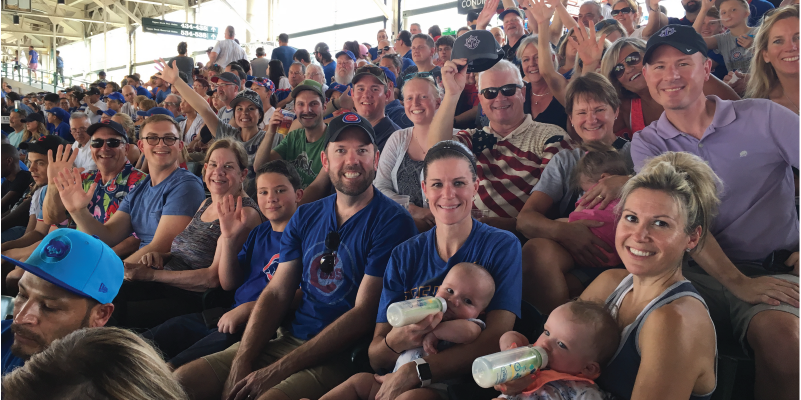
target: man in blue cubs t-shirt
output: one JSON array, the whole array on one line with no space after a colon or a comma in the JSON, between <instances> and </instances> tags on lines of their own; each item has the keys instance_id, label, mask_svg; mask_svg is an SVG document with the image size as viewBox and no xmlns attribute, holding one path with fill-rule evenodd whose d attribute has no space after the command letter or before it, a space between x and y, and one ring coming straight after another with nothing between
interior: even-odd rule
<instances>
[{"instance_id":1,"label":"man in blue cubs t-shirt","mask_svg":"<svg viewBox=\"0 0 801 400\"><path fill-rule=\"evenodd\" d=\"M194 313L175 317L143 334L146 339L152 340L163 353L171 368L177 368L200 357L222 351L241 340L244 329L259 296L275 274L278 265L283 231L294 213L302 196L301 179L296 169L284 160L277 160L263 165L257 172L256 183L259 207L269 221L259 225L248 234L246 223L234 217L234 213L220 214L221 235L218 241L218 256L210 268L217 268L223 290L231 290L238 285L235 294L233 307L208 310L202 313Z\"/></svg>"},{"instance_id":2,"label":"man in blue cubs t-shirt","mask_svg":"<svg viewBox=\"0 0 801 400\"><path fill-rule=\"evenodd\" d=\"M374 132L369 122L355 113L347 113L333 119L327 129L328 143L321 155L323 167L337 190L334 195L300 207L288 224L282 237L281 260L275 275L257 302L241 342L224 351L190 363L175 372L191 396L220 396L257 398L269 390L280 392L288 398L318 398L353 374L348 349L361 338L372 333L385 270L392 249L417 233L413 220L407 211L372 186L378 163ZM278 328L287 312L298 284L302 290L302 301L289 328ZM277 338L269 340L277 332Z\"/></svg>"}]
</instances>

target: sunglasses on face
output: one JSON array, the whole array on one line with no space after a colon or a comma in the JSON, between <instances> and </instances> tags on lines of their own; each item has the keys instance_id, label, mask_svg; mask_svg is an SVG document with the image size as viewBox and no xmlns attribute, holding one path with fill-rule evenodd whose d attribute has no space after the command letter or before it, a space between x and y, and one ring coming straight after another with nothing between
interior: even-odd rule
<instances>
[{"instance_id":1,"label":"sunglasses on face","mask_svg":"<svg viewBox=\"0 0 801 400\"><path fill-rule=\"evenodd\" d=\"M165 144L163 145L170 146L174 145L178 138L174 136L167 136L163 137L153 136L148 136L144 139L149 145L153 146L157 146L161 140Z\"/></svg>"},{"instance_id":2,"label":"sunglasses on face","mask_svg":"<svg viewBox=\"0 0 801 400\"><path fill-rule=\"evenodd\" d=\"M109 148L119 148L122 144L126 144L127 142L123 140L115 138L110 139L91 139L91 147L97 149L102 148L104 144L107 144Z\"/></svg>"},{"instance_id":3,"label":"sunglasses on face","mask_svg":"<svg viewBox=\"0 0 801 400\"><path fill-rule=\"evenodd\" d=\"M338 232L332 230L326 237L325 242L325 246L326 250L321 259L320 268L322 272L328 274L332 273L335 265L336 259L336 250L338 249L340 242L340 236Z\"/></svg>"},{"instance_id":4,"label":"sunglasses on face","mask_svg":"<svg viewBox=\"0 0 801 400\"><path fill-rule=\"evenodd\" d=\"M629 14L633 12L633 9L630 7L625 7L618 10L612 10L610 13L613 17L619 14Z\"/></svg>"},{"instance_id":5,"label":"sunglasses on face","mask_svg":"<svg viewBox=\"0 0 801 400\"><path fill-rule=\"evenodd\" d=\"M378 48L377 53L377 54L381 54L386 51L388 51L390 50L390 46L386 46L382 48Z\"/></svg>"},{"instance_id":6,"label":"sunglasses on face","mask_svg":"<svg viewBox=\"0 0 801 400\"><path fill-rule=\"evenodd\" d=\"M493 87L485 88L480 91L480 94L484 96L484 98L489 100L493 99L497 97L499 93L506 97L513 96L516 92L518 88L522 88L523 86L515 84L509 84L499 87Z\"/></svg>"},{"instance_id":7,"label":"sunglasses on face","mask_svg":"<svg viewBox=\"0 0 801 400\"><path fill-rule=\"evenodd\" d=\"M641 61L641 57L640 53L635 51L630 54L626 56L623 63L619 63L614 67L612 72L616 78L620 78L625 71L626 65L632 66L636 65Z\"/></svg>"}]
</instances>

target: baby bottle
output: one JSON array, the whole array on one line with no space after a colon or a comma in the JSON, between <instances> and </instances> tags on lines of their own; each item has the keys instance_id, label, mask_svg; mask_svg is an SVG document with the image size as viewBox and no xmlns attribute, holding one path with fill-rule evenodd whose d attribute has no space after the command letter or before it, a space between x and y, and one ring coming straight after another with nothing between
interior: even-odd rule
<instances>
[{"instance_id":1,"label":"baby bottle","mask_svg":"<svg viewBox=\"0 0 801 400\"><path fill-rule=\"evenodd\" d=\"M429 315L439 312L445 312L447 309L447 304L445 300L439 297L423 297L421 298L413 299L394 303L389 306L387 310L387 321L394 327L400 327L416 323L424 319Z\"/></svg>"},{"instance_id":2,"label":"baby bottle","mask_svg":"<svg viewBox=\"0 0 801 400\"><path fill-rule=\"evenodd\" d=\"M477 358L473 363L472 368L473 377L477 384L483 388L487 388L526 376L546 366L548 362L548 355L543 348L536 346L525 346L511 349Z\"/></svg>"}]
</instances>

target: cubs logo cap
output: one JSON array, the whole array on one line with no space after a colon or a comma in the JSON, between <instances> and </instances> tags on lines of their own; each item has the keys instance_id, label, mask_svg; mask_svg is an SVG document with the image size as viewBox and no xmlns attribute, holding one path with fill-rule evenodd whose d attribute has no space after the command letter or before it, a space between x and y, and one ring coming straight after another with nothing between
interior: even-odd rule
<instances>
[{"instance_id":1,"label":"cubs logo cap","mask_svg":"<svg viewBox=\"0 0 801 400\"><path fill-rule=\"evenodd\" d=\"M685 54L690 55L700 52L706 57L708 50L705 40L692 26L674 25L667 25L661 29L655 34L648 39L643 57L643 64L649 64L654 51L661 45L668 45L675 48Z\"/></svg>"},{"instance_id":2,"label":"cubs logo cap","mask_svg":"<svg viewBox=\"0 0 801 400\"><path fill-rule=\"evenodd\" d=\"M456 39L453 46L452 55L451 59L467 59L467 72L482 72L488 70L504 57L505 54L501 46L497 42L490 31L484 30L474 30L463 34Z\"/></svg>"},{"instance_id":3,"label":"cubs logo cap","mask_svg":"<svg viewBox=\"0 0 801 400\"><path fill-rule=\"evenodd\" d=\"M329 143L338 141L339 134L347 128L356 127L364 131L369 139L369 142L377 146L374 130L371 124L366 119L355 113L349 112L350 113L345 113L331 120L326 130L327 138L326 146Z\"/></svg>"},{"instance_id":4,"label":"cubs logo cap","mask_svg":"<svg viewBox=\"0 0 801 400\"><path fill-rule=\"evenodd\" d=\"M122 261L109 246L96 237L73 229L64 228L53 231L44 238L27 260L23 262L2 255L3 260L10 262L28 272L76 295L94 299L103 304L111 303L119 291L124 277L124 270Z\"/></svg>"}]
</instances>

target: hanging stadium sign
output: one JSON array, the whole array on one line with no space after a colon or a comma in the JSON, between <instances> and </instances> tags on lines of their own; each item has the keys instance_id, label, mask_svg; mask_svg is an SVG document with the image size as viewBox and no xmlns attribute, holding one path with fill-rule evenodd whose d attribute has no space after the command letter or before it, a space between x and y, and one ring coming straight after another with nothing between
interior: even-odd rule
<instances>
[{"instance_id":1,"label":"hanging stadium sign","mask_svg":"<svg viewBox=\"0 0 801 400\"><path fill-rule=\"evenodd\" d=\"M212 40L217 40L219 29L216 27L197 24L176 22L150 18L142 18L142 27L144 32L175 35L180 36Z\"/></svg>"},{"instance_id":2,"label":"hanging stadium sign","mask_svg":"<svg viewBox=\"0 0 801 400\"><path fill-rule=\"evenodd\" d=\"M471 11L479 11L483 9L486 0L457 0L457 12L460 14L467 14Z\"/></svg>"}]
</instances>

